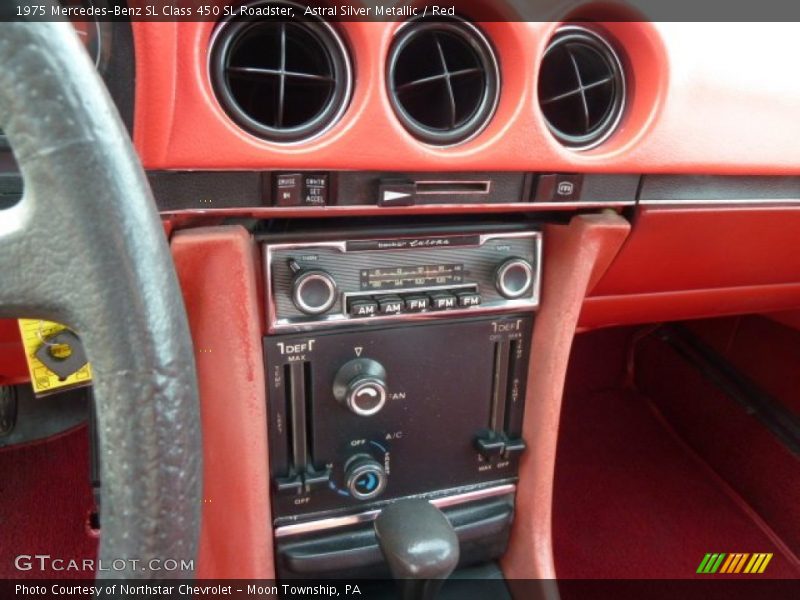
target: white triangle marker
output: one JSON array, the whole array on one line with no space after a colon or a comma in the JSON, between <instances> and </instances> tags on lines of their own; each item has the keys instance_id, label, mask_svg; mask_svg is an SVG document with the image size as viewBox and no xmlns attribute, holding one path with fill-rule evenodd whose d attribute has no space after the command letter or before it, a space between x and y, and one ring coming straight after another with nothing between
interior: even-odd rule
<instances>
[{"instance_id":1,"label":"white triangle marker","mask_svg":"<svg viewBox=\"0 0 800 600\"><path fill-rule=\"evenodd\" d=\"M389 201L412 196L408 193L398 192L389 190L385 190L383 194L383 201Z\"/></svg>"},{"instance_id":2,"label":"white triangle marker","mask_svg":"<svg viewBox=\"0 0 800 600\"><path fill-rule=\"evenodd\" d=\"M354 349L357 357L360 357L363 350L363 347L355 347Z\"/></svg>"}]
</instances>

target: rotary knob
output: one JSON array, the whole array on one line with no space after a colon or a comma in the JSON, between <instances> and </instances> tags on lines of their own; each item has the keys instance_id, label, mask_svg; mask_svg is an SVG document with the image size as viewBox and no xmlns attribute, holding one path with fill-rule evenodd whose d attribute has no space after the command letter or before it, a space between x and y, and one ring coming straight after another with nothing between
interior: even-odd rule
<instances>
[{"instance_id":1,"label":"rotary knob","mask_svg":"<svg viewBox=\"0 0 800 600\"><path fill-rule=\"evenodd\" d=\"M340 368L335 377L333 385L333 394L336 399L353 413L360 416L371 416L379 412L386 403L387 395L386 370L381 364L372 359L358 358L348 362Z\"/></svg>"},{"instance_id":2,"label":"rotary knob","mask_svg":"<svg viewBox=\"0 0 800 600\"><path fill-rule=\"evenodd\" d=\"M522 258L517 257L506 260L498 267L495 274L495 283L497 291L506 298L511 299L516 299L525 295L530 289L533 283L534 273L531 263Z\"/></svg>"},{"instance_id":3,"label":"rotary knob","mask_svg":"<svg viewBox=\"0 0 800 600\"><path fill-rule=\"evenodd\" d=\"M295 275L292 286L292 300L296 307L305 314L312 315L320 315L329 310L337 300L337 289L336 282L330 274L321 269L297 270L293 269Z\"/></svg>"},{"instance_id":4,"label":"rotary knob","mask_svg":"<svg viewBox=\"0 0 800 600\"><path fill-rule=\"evenodd\" d=\"M353 456L348 462L345 468L345 484L350 495L359 500L369 500L380 495L386 487L388 478L383 466L368 454Z\"/></svg>"}]
</instances>

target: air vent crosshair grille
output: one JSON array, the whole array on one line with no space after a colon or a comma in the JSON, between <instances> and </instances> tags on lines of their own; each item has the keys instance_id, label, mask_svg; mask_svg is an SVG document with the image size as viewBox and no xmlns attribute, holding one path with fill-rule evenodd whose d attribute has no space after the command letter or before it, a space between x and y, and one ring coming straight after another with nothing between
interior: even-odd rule
<instances>
[{"instance_id":1,"label":"air vent crosshair grille","mask_svg":"<svg viewBox=\"0 0 800 600\"><path fill-rule=\"evenodd\" d=\"M575 26L566 26L558 30L548 46L541 64L538 85L538 94L541 110L553 135L566 146L578 149L587 149L598 145L608 138L619 123L625 103L625 80L622 65L616 53L608 43L590 30Z\"/></svg>"},{"instance_id":2,"label":"air vent crosshair grille","mask_svg":"<svg viewBox=\"0 0 800 600\"><path fill-rule=\"evenodd\" d=\"M477 134L487 124L495 109L499 87L499 72L494 54L487 40L475 26L462 20L437 22L411 21L398 31L388 57L388 92L391 103L401 123L416 137L428 143L446 145L461 142Z\"/></svg>"},{"instance_id":3,"label":"air vent crosshair grille","mask_svg":"<svg viewBox=\"0 0 800 600\"><path fill-rule=\"evenodd\" d=\"M274 19L235 18L221 23L212 43L211 72L214 89L221 104L232 119L250 133L274 142L295 142L314 137L332 125L344 112L350 97L352 78L347 52L341 40L331 26L321 20L309 20L306 16L303 21L289 21ZM303 10L290 3L280 3L295 7L295 14L303 14Z\"/></svg>"}]
</instances>

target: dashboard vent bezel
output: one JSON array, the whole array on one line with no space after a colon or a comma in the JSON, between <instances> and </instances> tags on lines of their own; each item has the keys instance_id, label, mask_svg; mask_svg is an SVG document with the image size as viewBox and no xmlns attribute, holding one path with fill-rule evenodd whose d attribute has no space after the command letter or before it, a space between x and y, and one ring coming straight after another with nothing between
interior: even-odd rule
<instances>
[{"instance_id":1,"label":"dashboard vent bezel","mask_svg":"<svg viewBox=\"0 0 800 600\"><path fill-rule=\"evenodd\" d=\"M627 102L626 73L619 54L607 39L591 29L575 25L566 25L557 29L547 46L541 62L537 84L537 98L540 110L550 133L564 146L573 150L588 150L596 147L608 140L618 128L624 114ZM583 120L580 133L573 130L579 118ZM606 74L598 75L596 71L602 68ZM564 68L564 63L571 65Z\"/></svg>"},{"instance_id":2,"label":"dashboard vent bezel","mask_svg":"<svg viewBox=\"0 0 800 600\"><path fill-rule=\"evenodd\" d=\"M452 18L439 21L408 20L396 33L387 58L386 88L390 103L399 121L409 133L423 142L438 146L448 146L466 142L481 133L492 119L498 105L500 86L500 71L496 53L489 40L475 25L461 18ZM442 126L433 125L434 120L442 121L442 115L423 115L403 101L402 96L414 87L427 86L432 93L441 84L449 104L449 124ZM438 56L436 73L431 72L432 65L403 56L405 52L414 52L414 46L427 45L435 51L434 58ZM407 78L408 70L400 61L422 66L422 77L397 82L398 77ZM470 99L466 95L475 92L468 87L474 83L463 83L469 77L479 77L481 81L479 97ZM469 59L473 59L475 67L451 70L448 62L468 64ZM463 118L458 117L459 103L473 106ZM460 79L455 81L459 88L453 88L454 78ZM422 117L428 117L427 123Z\"/></svg>"},{"instance_id":3,"label":"dashboard vent bezel","mask_svg":"<svg viewBox=\"0 0 800 600\"><path fill-rule=\"evenodd\" d=\"M219 23L210 44L210 77L215 96L231 120L246 132L269 142L284 144L305 143L325 133L339 121L347 109L352 95L353 80L352 67L348 50L339 34L330 24L321 19L307 17L288 19L284 17L260 18L233 16ZM276 42L277 30L277 64L268 66L243 64L242 57L235 55L244 43L253 43L246 36L256 37L260 32L266 42ZM321 93L317 99L304 95L303 101L316 100L319 108L311 111L308 117L287 125L283 125L287 104L287 96L298 95L302 85L319 85ZM260 83L252 83L252 89L275 94L267 105L275 104L275 112L268 120L265 113L257 113L253 105L242 99L240 92L247 88L238 80L249 78L257 81L259 77L263 78ZM305 71L287 67L288 58L287 45L297 44L299 37L304 37L304 48L311 52L322 52L315 58L318 62L312 66L313 58L310 54L302 57L310 69ZM249 6L281 5L294 8L294 14L304 15L304 8L295 2L255 2ZM327 68L327 72L311 72L316 67ZM292 108L296 110L298 105L293 103Z\"/></svg>"}]
</instances>

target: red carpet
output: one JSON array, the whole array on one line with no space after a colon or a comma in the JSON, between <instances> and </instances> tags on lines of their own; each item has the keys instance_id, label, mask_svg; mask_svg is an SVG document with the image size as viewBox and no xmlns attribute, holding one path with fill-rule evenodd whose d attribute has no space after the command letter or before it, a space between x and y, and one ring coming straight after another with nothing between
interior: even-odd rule
<instances>
[{"instance_id":1,"label":"red carpet","mask_svg":"<svg viewBox=\"0 0 800 600\"><path fill-rule=\"evenodd\" d=\"M762 390L771 395L796 414L800 416L800 380L797 375L800 368L800 331L783 325L765 317L751 315L747 316L696 321L686 323L687 328L758 385Z\"/></svg>"},{"instance_id":2,"label":"red carpet","mask_svg":"<svg viewBox=\"0 0 800 600\"><path fill-rule=\"evenodd\" d=\"M771 552L776 553L764 576L796 578L800 573L796 560L763 528L747 507L682 440L677 437L653 408L648 399L639 393L623 390L625 355L630 329L587 333L576 339L565 396L556 469L554 508L554 547L557 575L562 578L693 578L703 556L709 552ZM787 482L764 472L763 476L774 489L785 490ZM706 425L708 437L724 448L730 444ZM653 371L660 372L661 363L652 362ZM667 380L678 376L664 371Z\"/></svg>"},{"instance_id":3,"label":"red carpet","mask_svg":"<svg viewBox=\"0 0 800 600\"><path fill-rule=\"evenodd\" d=\"M94 577L94 572L84 573L72 571L30 570L21 572L15 568L15 558L19 555L49 555L53 558L76 559L95 558L98 540L90 535L87 524L93 501L89 480L88 435L84 426L56 438L40 443L0 450L0 578L41 578L52 577L65 578Z\"/></svg>"},{"instance_id":4,"label":"red carpet","mask_svg":"<svg viewBox=\"0 0 800 600\"><path fill-rule=\"evenodd\" d=\"M710 383L690 364L667 345L654 339L647 339L637 351L637 387L653 401L658 409L686 442L778 533L795 555L800 554L800 461L787 450L767 428L741 406ZM764 370L757 368L754 357L753 370ZM772 355L760 359L771 359ZM792 375L797 378L797 370Z\"/></svg>"}]
</instances>

